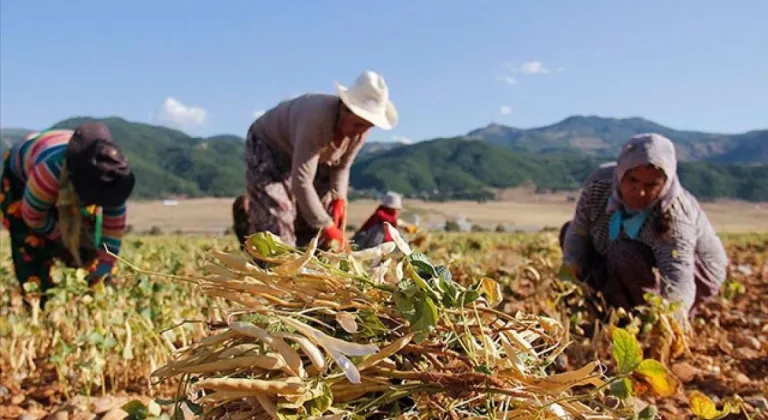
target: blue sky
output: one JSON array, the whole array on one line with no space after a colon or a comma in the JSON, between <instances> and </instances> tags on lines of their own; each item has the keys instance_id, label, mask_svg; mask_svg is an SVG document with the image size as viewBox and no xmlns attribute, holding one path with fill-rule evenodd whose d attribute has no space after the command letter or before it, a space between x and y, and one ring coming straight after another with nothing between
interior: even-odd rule
<instances>
[{"instance_id":1,"label":"blue sky","mask_svg":"<svg viewBox=\"0 0 768 420\"><path fill-rule=\"evenodd\" d=\"M42 128L73 115L107 116L118 115L130 120L171 125L198 136L223 133L244 134L256 111L266 109L288 96L311 91L333 93L333 80L348 84L364 69L377 70L387 79L401 122L392 132L373 130L372 140L389 140L396 136L417 140L461 134L492 122L525 128L553 123L575 113L620 117L641 116L675 128L735 132L768 127L768 2L763 0L687 0L665 1L578 0L560 1L488 0L475 2L444 0L366 2L339 0L270 1L134 0L130 1L56 0L1 0L0 5L0 127Z\"/></svg>"}]
</instances>

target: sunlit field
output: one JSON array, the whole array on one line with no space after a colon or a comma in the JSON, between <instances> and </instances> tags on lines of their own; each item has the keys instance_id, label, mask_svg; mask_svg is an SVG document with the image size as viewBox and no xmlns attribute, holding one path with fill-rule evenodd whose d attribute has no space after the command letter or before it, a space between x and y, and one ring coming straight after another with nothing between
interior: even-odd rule
<instances>
[{"instance_id":1,"label":"sunlit field","mask_svg":"<svg viewBox=\"0 0 768 420\"><path fill-rule=\"evenodd\" d=\"M700 406L702 394L740 413L732 418L759 418L768 390L768 234L723 235L731 260L729 278L717 299L702 310L692 324L694 339L681 337L666 322L666 309L657 301L635 314L608 313L592 295L558 273L560 258L555 231L534 233L417 234L408 238L413 250L424 254L429 265L413 265L424 270L442 265L451 271L454 297L481 300L485 306L519 323L527 315L558 321L550 337L563 354L537 353L542 376L580 370L592 361L600 361L608 386L584 391L585 383L565 386L591 409L604 411L624 405L640 407L653 403L664 419L692 417L691 400ZM57 412L60 417L126 411L139 418L168 418L204 412L208 406L194 404L187 388L191 375L150 375L181 360L174 352L195 347L203 338L220 333L233 311L243 309L242 292L217 291L197 280L210 270L211 250L239 254L233 237L147 236L130 235L126 240L116 287L86 289L82 271L56 269L56 287L45 312L26 311L12 270L6 235L0 236L0 366L2 385L0 392L0 417L16 418L24 413L40 417ZM406 417L416 406L423 415L442 416L438 402L462 401L456 408L483 417L510 405L481 392L448 400L438 396L427 401L416 397L427 388L412 388L408 397L381 399L382 391L354 399L348 391L331 387L340 402L345 394L361 415L382 416L370 407L371 403ZM617 328L635 338L643 350L640 359L654 359L669 371L668 391L656 389L652 381L624 366L632 361L616 356ZM408 348L425 347L454 315L463 314L468 306L441 300L433 328L426 328L418 315L400 328L425 331L425 343L412 342ZM565 401L518 378L526 386L519 388L520 407L534 406L545 399ZM478 356L492 347L479 338L476 372L502 375L502 358L493 363L490 355ZM391 311L391 321L397 323L400 309L387 308L382 299L377 305L356 309L361 331L371 326L361 314L367 311ZM387 338L373 334L364 338L342 332L346 338L360 343ZM332 363L324 380L339 378L338 368ZM472 401L485 395L490 403L479 410ZM548 322L533 319L530 329L543 328ZM400 372L407 360L392 356ZM448 362L434 359L432 365L448 369ZM377 376L364 370L362 379L382 376L381 366ZM338 269L357 272L345 263ZM394 263L387 276L397 276ZM420 371L419 364L412 364L409 371ZM263 412L245 411L258 418ZM542 409L542 419L553 413ZM438 285L440 296L449 294ZM499 352L513 351L500 345ZM241 406L229 404L230 412ZM400 390L405 385L390 385Z\"/></svg>"}]
</instances>

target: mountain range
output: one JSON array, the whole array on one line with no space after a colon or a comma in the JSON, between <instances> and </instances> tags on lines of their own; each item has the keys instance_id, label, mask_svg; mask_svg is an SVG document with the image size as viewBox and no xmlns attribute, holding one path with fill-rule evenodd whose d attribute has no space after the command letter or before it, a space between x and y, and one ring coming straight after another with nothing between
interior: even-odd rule
<instances>
[{"instance_id":1,"label":"mountain range","mask_svg":"<svg viewBox=\"0 0 768 420\"><path fill-rule=\"evenodd\" d=\"M549 126L525 129L492 124L457 137L433 139L411 144L392 142L370 142L365 145L352 170L351 183L354 190L371 192L391 189L410 195L433 199L453 199L457 198L492 199L496 190L523 185L533 186L542 191L575 190L600 163L615 159L625 141L632 135L645 132L656 132L671 138L677 147L682 183L701 198L725 197L768 202L768 129L735 134L710 133L672 129L641 118L607 118L592 116L572 116ZM222 135L206 138L189 136L178 130L111 117L103 119L136 170L138 180L135 198L157 198L173 196L234 196L244 190L243 138L233 135ZM31 130L3 129L0 133L0 152ZM77 117L57 123L52 128L71 128L91 118Z\"/></svg>"}]
</instances>

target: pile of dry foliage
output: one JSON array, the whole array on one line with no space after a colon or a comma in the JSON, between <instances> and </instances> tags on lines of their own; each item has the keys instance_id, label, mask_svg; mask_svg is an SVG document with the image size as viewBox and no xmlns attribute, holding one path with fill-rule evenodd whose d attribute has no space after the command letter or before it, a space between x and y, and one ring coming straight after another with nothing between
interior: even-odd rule
<instances>
[{"instance_id":1,"label":"pile of dry foliage","mask_svg":"<svg viewBox=\"0 0 768 420\"><path fill-rule=\"evenodd\" d=\"M245 255L213 251L204 276L193 279L205 294L227 300L234 309L223 319L209 322L216 334L178 351L173 360L153 373L154 378L181 377L181 385L174 404L185 404L209 418L448 418L569 419L652 418L656 409L651 406L638 410L631 397L633 385L662 395L676 392L676 381L661 363L643 359L639 345L631 334L617 329L613 335L613 355L619 369L612 379L606 376L604 366L595 360L568 372L554 373L554 362L568 344L566 330L554 319L522 313L506 314L494 308L502 302L502 287L487 277L468 287L453 281L449 267L433 265L426 255L414 251L389 225L394 241L373 249L337 254L317 250L317 238L303 252L285 245L271 233L259 233L249 238Z\"/></svg>"}]
</instances>

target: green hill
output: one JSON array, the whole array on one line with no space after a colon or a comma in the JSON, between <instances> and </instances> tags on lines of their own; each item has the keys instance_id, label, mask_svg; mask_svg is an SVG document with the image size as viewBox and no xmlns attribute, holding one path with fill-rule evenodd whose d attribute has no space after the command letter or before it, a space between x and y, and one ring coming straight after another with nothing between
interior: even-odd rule
<instances>
[{"instance_id":1,"label":"green hill","mask_svg":"<svg viewBox=\"0 0 768 420\"><path fill-rule=\"evenodd\" d=\"M540 189L578 189L579 180L584 178L599 162L590 157L557 157L518 153L482 142L471 141L461 138L448 138L427 141L360 158L353 167L351 178L353 187L364 189L392 189L407 194L426 192L442 195L462 194L476 189L501 188L526 184L536 185Z\"/></svg>"},{"instance_id":2,"label":"green hill","mask_svg":"<svg viewBox=\"0 0 768 420\"><path fill-rule=\"evenodd\" d=\"M222 135L209 138L199 138L191 137L180 131L164 127L126 121L119 117L100 119L107 124L112 132L115 140L127 156L136 173L137 181L134 198L162 198L172 196L187 196L191 197L208 196L233 196L241 193L245 189L243 154L243 139L232 135ZM51 128L73 128L82 123L94 119L85 117L77 117L57 123ZM28 130L19 130L3 136L7 145L12 141L18 141Z\"/></svg>"},{"instance_id":3,"label":"green hill","mask_svg":"<svg viewBox=\"0 0 768 420\"><path fill-rule=\"evenodd\" d=\"M435 139L410 145L372 142L364 148L353 167L351 181L352 188L359 191L395 190L409 195L433 199L492 199L492 190L524 185L535 186L539 191L574 190L603 161L614 159L621 144L634 132L657 131L669 136L690 156L710 159L680 164L680 174L684 185L701 198L729 197L750 200L768 201L768 131L755 131L739 135L720 135L692 132L669 132L663 127L642 119L621 120L592 117L572 117L552 126L529 130L522 130L496 125L477 130L465 137ZM234 196L244 191L243 138L233 135L220 135L208 138L192 137L178 130L111 117L103 119L135 169L138 181L134 197L142 200L175 196ZM0 130L0 151L7 148L30 130ZM79 117L56 123L54 128L72 128L91 118Z\"/></svg>"},{"instance_id":4,"label":"green hill","mask_svg":"<svg viewBox=\"0 0 768 420\"><path fill-rule=\"evenodd\" d=\"M594 116L572 116L552 125L524 130L495 124L468 132L467 138L478 140L520 151L554 154L586 154L591 156L615 158L628 138L635 134L651 132L659 133L671 139L677 146L678 156L681 161L709 160L732 163L768 163L768 130L758 131L742 134L722 134L693 131L675 130L641 118L606 118ZM761 150L759 154L753 155L754 149Z\"/></svg>"},{"instance_id":5,"label":"green hill","mask_svg":"<svg viewBox=\"0 0 768 420\"><path fill-rule=\"evenodd\" d=\"M562 156L513 152L507 148L483 142L461 138L428 141L362 158L353 166L352 185L358 189L395 190L411 195L441 198L489 198L491 189L533 185L539 190L553 191L577 189L586 178L604 159L584 155L574 156ZM768 201L768 165L727 165L702 161L698 162L681 162L679 172L682 184L701 199L734 198L755 201Z\"/></svg>"}]
</instances>

